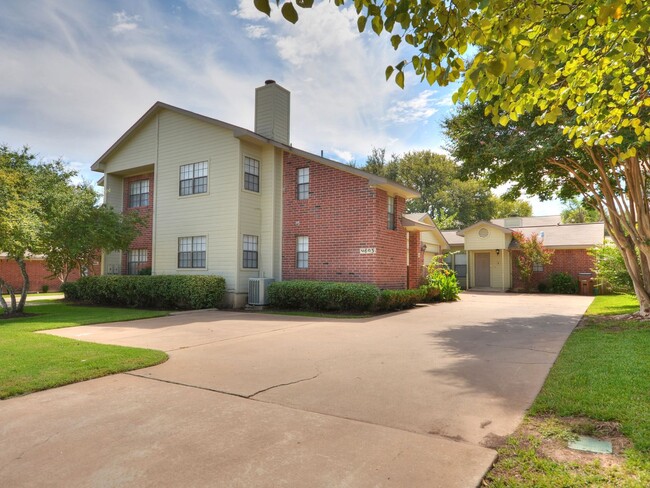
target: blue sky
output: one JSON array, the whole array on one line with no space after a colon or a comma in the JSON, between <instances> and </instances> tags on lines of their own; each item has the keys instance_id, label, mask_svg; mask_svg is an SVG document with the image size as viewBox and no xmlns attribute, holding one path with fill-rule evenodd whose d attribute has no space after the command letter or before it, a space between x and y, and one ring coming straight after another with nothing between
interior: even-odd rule
<instances>
[{"instance_id":1,"label":"blue sky","mask_svg":"<svg viewBox=\"0 0 650 488\"><path fill-rule=\"evenodd\" d=\"M100 175L90 172L90 165L157 100L253 129L254 89L272 78L291 91L292 116L291 141L296 147L341 161L363 163L373 147L385 147L388 153L402 153L409 150L428 149L441 152L445 143L439 124L451 111L453 87L432 87L410 74L404 91L384 79L384 68L402 59L404 52L395 52L385 38L357 33L355 16L351 7L338 11L331 2L320 2L311 10L301 12L301 19L295 26L288 23L275 11L270 19L253 9L253 0L108 1L51 0L47 1L22 0L4 3L0 23L0 142L13 147L29 146L43 159L62 158L87 180L95 182ZM559 212L559 204L533 204L537 215Z\"/></svg>"}]
</instances>

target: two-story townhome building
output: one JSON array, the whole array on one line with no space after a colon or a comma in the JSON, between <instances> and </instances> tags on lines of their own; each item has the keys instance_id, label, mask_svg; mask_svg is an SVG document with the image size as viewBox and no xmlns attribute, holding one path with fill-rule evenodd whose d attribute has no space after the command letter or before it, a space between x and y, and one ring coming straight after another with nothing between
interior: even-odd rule
<instances>
[{"instance_id":1,"label":"two-story townhome building","mask_svg":"<svg viewBox=\"0 0 650 488\"><path fill-rule=\"evenodd\" d=\"M153 274L211 274L223 276L226 281L228 306L240 307L246 303L249 278L300 279L373 283L380 287L397 289L417 286L421 273L425 249L419 233L435 229L428 223L402 220L407 199L420 197L418 192L386 179L293 147L290 143L290 93L270 79L255 91L255 131L248 130L158 101L92 165L92 169L102 173L105 202L119 212L134 211L144 216L146 226L127 252L103 256L102 272L106 274L133 274L150 267Z\"/></svg>"}]
</instances>

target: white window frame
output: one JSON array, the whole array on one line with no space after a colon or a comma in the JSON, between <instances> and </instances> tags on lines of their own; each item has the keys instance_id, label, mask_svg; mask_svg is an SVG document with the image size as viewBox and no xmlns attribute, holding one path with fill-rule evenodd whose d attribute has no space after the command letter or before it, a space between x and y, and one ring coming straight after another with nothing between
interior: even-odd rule
<instances>
[{"instance_id":1,"label":"white window frame","mask_svg":"<svg viewBox=\"0 0 650 488\"><path fill-rule=\"evenodd\" d=\"M299 200L308 200L310 196L310 167L303 167L296 170L296 198Z\"/></svg>"},{"instance_id":2,"label":"white window frame","mask_svg":"<svg viewBox=\"0 0 650 488\"><path fill-rule=\"evenodd\" d=\"M148 207L150 198L150 183L149 179L142 179L130 182L129 187L128 203L127 204L128 208ZM133 197L137 197L137 205L133 204L135 199ZM143 187L145 187L145 191L143 191ZM133 193L135 189L137 192Z\"/></svg>"},{"instance_id":3,"label":"white window frame","mask_svg":"<svg viewBox=\"0 0 650 488\"><path fill-rule=\"evenodd\" d=\"M209 164L207 160L198 162L181 165L179 168L179 197L186 197L194 195L208 194L209 184ZM188 187L184 188L183 182L187 182L190 181L189 190L187 193L183 193ZM205 182L199 181L205 178Z\"/></svg>"},{"instance_id":4,"label":"white window frame","mask_svg":"<svg viewBox=\"0 0 650 488\"><path fill-rule=\"evenodd\" d=\"M388 230L396 230L395 207L395 196L388 196L387 201L387 226Z\"/></svg>"},{"instance_id":5,"label":"white window frame","mask_svg":"<svg viewBox=\"0 0 650 488\"><path fill-rule=\"evenodd\" d=\"M296 269L309 269L309 236L298 236L296 239Z\"/></svg>"},{"instance_id":6,"label":"white window frame","mask_svg":"<svg viewBox=\"0 0 650 488\"><path fill-rule=\"evenodd\" d=\"M137 275L141 268L139 265L146 264L148 260L148 249L132 249L127 251L127 275ZM135 269L132 269L132 265L134 265Z\"/></svg>"},{"instance_id":7,"label":"white window frame","mask_svg":"<svg viewBox=\"0 0 650 488\"><path fill-rule=\"evenodd\" d=\"M255 193L260 193L260 180L261 164L259 160L255 158L247 156L244 156L243 161L243 189L250 192ZM247 174L257 179L257 182L253 179L250 181L247 180ZM246 187L250 182L254 188ZM255 185L257 186L257 189L254 189Z\"/></svg>"},{"instance_id":8,"label":"white window frame","mask_svg":"<svg viewBox=\"0 0 650 488\"><path fill-rule=\"evenodd\" d=\"M249 270L259 269L259 236L253 235L244 234L242 240L242 269ZM254 260L255 266L248 266L247 264ZM254 258L252 254L247 255L247 253L254 253Z\"/></svg>"},{"instance_id":9,"label":"white window frame","mask_svg":"<svg viewBox=\"0 0 650 488\"><path fill-rule=\"evenodd\" d=\"M207 236L203 235L204 236L184 236L178 238L177 269L181 270L192 269L207 269ZM189 254L189 266L181 266L182 258L180 253ZM195 260L198 260L201 265L195 265ZM186 256L184 262L188 261ZM201 257L200 253L204 253Z\"/></svg>"}]
</instances>

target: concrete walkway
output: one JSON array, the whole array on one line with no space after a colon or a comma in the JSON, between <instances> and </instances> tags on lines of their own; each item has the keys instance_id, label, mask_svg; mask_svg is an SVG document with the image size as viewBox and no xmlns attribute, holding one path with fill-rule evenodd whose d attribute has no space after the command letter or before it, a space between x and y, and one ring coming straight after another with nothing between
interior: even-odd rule
<instances>
[{"instance_id":1,"label":"concrete walkway","mask_svg":"<svg viewBox=\"0 0 650 488\"><path fill-rule=\"evenodd\" d=\"M405 487L476 487L496 456L493 444L516 428L541 386L562 345L592 299L587 297L569 296L464 293L460 302L434 305L373 319L333 320L231 312L196 312L149 320L63 329L53 333L82 340L163 349L169 353L170 361L155 367L103 378L0 402L0 486L277 486L346 487L386 486Z\"/></svg>"}]
</instances>

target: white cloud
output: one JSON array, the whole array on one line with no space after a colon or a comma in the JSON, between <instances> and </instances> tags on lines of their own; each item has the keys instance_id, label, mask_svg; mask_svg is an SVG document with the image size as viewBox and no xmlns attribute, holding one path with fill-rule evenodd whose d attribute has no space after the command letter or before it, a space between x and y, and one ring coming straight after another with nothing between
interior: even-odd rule
<instances>
[{"instance_id":1,"label":"white cloud","mask_svg":"<svg viewBox=\"0 0 650 488\"><path fill-rule=\"evenodd\" d=\"M269 30L267 27L256 25L249 25L245 27L246 35L252 39L256 39L265 38L269 36Z\"/></svg>"},{"instance_id":2,"label":"white cloud","mask_svg":"<svg viewBox=\"0 0 650 488\"><path fill-rule=\"evenodd\" d=\"M331 153L335 155L335 159L342 162L347 163L349 163L355 160L354 156L350 151L338 149L334 148L335 149L331 149Z\"/></svg>"},{"instance_id":3,"label":"white cloud","mask_svg":"<svg viewBox=\"0 0 650 488\"><path fill-rule=\"evenodd\" d=\"M111 28L111 31L116 34L132 31L137 29L142 18L138 15L129 15L124 11L120 11L113 13L113 24Z\"/></svg>"},{"instance_id":4,"label":"white cloud","mask_svg":"<svg viewBox=\"0 0 650 488\"><path fill-rule=\"evenodd\" d=\"M231 15L238 17L245 20L259 20L268 18L265 14L256 9L252 1L250 0L239 0L237 8L231 11Z\"/></svg>"},{"instance_id":5,"label":"white cloud","mask_svg":"<svg viewBox=\"0 0 650 488\"><path fill-rule=\"evenodd\" d=\"M384 120L397 123L404 124L425 121L435 114L438 110L434 107L438 104L439 99L433 98L437 91L431 90L424 90L415 97L407 100L397 102L391 106L385 115Z\"/></svg>"}]
</instances>

